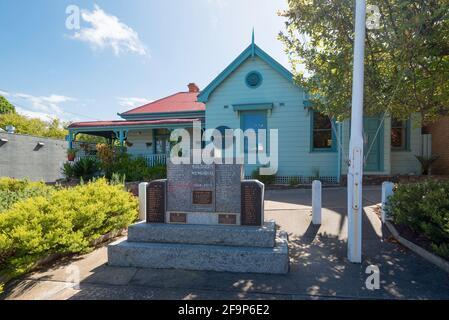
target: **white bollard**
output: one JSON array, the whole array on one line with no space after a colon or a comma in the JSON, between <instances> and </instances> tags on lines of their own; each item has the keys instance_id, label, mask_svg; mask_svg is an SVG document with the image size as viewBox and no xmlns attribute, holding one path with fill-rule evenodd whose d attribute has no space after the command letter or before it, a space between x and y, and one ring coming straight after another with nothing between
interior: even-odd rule
<instances>
[{"instance_id":1,"label":"white bollard","mask_svg":"<svg viewBox=\"0 0 449 320\"><path fill-rule=\"evenodd\" d=\"M322 215L322 183L319 181L313 181L312 186L312 221L314 225L321 225Z\"/></svg>"},{"instance_id":2,"label":"white bollard","mask_svg":"<svg viewBox=\"0 0 449 320\"><path fill-rule=\"evenodd\" d=\"M139 220L144 221L146 221L147 201L147 191L148 183L146 182L144 182L139 184Z\"/></svg>"},{"instance_id":3,"label":"white bollard","mask_svg":"<svg viewBox=\"0 0 449 320\"><path fill-rule=\"evenodd\" d=\"M388 215L385 209L385 205L386 206L388 202L388 198L393 195L394 183L390 182L383 182L382 187L382 210L381 208L382 222L384 223L389 219Z\"/></svg>"}]
</instances>

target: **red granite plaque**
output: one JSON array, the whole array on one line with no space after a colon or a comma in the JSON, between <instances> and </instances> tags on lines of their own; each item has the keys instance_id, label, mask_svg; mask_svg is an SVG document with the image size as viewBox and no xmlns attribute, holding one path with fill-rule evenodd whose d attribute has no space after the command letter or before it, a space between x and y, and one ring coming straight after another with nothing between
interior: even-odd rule
<instances>
[{"instance_id":1,"label":"red granite plaque","mask_svg":"<svg viewBox=\"0 0 449 320\"><path fill-rule=\"evenodd\" d=\"M166 181L154 181L150 182L147 188L147 214L146 212L147 219L147 223L165 223L165 213L166 185Z\"/></svg>"},{"instance_id":2,"label":"red granite plaque","mask_svg":"<svg viewBox=\"0 0 449 320\"><path fill-rule=\"evenodd\" d=\"M261 226L263 222L262 220L263 212L262 213L263 207L263 196L264 186L254 181L242 181L241 186L241 225L250 226Z\"/></svg>"}]
</instances>

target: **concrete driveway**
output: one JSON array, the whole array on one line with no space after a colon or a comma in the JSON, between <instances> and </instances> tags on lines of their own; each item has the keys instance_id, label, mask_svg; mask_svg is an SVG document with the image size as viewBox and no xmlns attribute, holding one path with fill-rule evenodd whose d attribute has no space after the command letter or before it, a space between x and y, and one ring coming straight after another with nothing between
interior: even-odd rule
<instances>
[{"instance_id":1,"label":"concrete driveway","mask_svg":"<svg viewBox=\"0 0 449 320\"><path fill-rule=\"evenodd\" d=\"M291 272L287 275L241 274L176 270L159 270L111 267L107 265L106 247L101 248L87 255L59 262L46 270L33 273L14 283L8 288L4 298L11 299L449 299L449 275L394 242L387 231L383 229L374 209L380 201L380 187L366 187L364 199L365 212L363 224L363 264L351 264L346 258L347 237L346 192L344 188L323 189L323 225L318 228L311 225L311 190L298 190L266 191L266 219L274 219L290 236ZM370 264L380 268L380 290L369 291L364 284L368 276L365 271ZM73 283L79 274L79 285Z\"/></svg>"}]
</instances>

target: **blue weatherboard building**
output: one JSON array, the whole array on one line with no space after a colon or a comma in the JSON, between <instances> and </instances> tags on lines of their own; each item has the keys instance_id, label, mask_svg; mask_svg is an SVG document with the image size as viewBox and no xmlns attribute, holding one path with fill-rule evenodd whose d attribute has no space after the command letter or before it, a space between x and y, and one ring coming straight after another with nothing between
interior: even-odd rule
<instances>
[{"instance_id":1,"label":"blue weatherboard building","mask_svg":"<svg viewBox=\"0 0 449 320\"><path fill-rule=\"evenodd\" d=\"M169 138L171 129L184 128L191 130L194 122L201 122L204 128L229 129L278 129L279 139L278 171L276 177L277 183L288 183L293 178L306 182L318 177L329 183L339 183L341 177L347 173L347 162L349 146L350 121L336 122L314 110L308 101L306 92L294 83L292 73L281 65L255 44L255 40L224 70L202 91L193 83L188 85L189 91L179 92L167 97L120 114L122 120L112 121L81 122L70 125L68 138L71 145L79 132L118 140L127 147L127 152L133 155L145 157L149 164L165 163L170 147ZM364 119L365 150L366 156L365 175L421 174L421 167L415 155L423 155L424 150L420 116L416 115L407 121L397 121L388 117L368 117ZM248 177L256 167L252 165L245 165L245 173Z\"/></svg>"}]
</instances>

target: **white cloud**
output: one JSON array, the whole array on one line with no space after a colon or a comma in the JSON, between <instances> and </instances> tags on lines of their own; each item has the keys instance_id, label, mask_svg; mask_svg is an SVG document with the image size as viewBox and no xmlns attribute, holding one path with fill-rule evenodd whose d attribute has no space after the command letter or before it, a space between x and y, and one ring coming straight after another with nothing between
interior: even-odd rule
<instances>
[{"instance_id":1,"label":"white cloud","mask_svg":"<svg viewBox=\"0 0 449 320\"><path fill-rule=\"evenodd\" d=\"M130 27L120 21L116 16L110 15L105 12L96 4L93 11L83 10L81 16L84 21L91 25L91 27L85 28L82 27L73 37L73 38L90 44L94 49L112 48L115 55L119 55L124 52L129 52L144 56L148 55L146 47L141 41L137 33Z\"/></svg>"},{"instance_id":2,"label":"white cloud","mask_svg":"<svg viewBox=\"0 0 449 320\"><path fill-rule=\"evenodd\" d=\"M117 99L119 104L121 108L128 110L150 103L151 101L150 99L134 97L118 97Z\"/></svg>"},{"instance_id":3,"label":"white cloud","mask_svg":"<svg viewBox=\"0 0 449 320\"><path fill-rule=\"evenodd\" d=\"M208 15L208 18L210 22L212 28L214 28L214 29L218 27L222 18L222 12L228 5L229 4L227 0L207 0L207 4L211 7L211 9Z\"/></svg>"},{"instance_id":4,"label":"white cloud","mask_svg":"<svg viewBox=\"0 0 449 320\"><path fill-rule=\"evenodd\" d=\"M38 118L45 121L53 120L53 119L57 118L56 116L41 112L32 111L24 109L20 107L16 107L16 111L20 114L26 116L30 118Z\"/></svg>"},{"instance_id":5,"label":"white cloud","mask_svg":"<svg viewBox=\"0 0 449 320\"><path fill-rule=\"evenodd\" d=\"M65 103L70 102L76 101L76 99L70 97L59 95L53 94L49 96L35 96L27 94L21 93L16 93L11 95L11 100L14 105L15 103L16 109L19 113L30 117L34 117L46 120L57 118L64 120L68 120L73 118L64 111L61 105ZM26 105L25 107L22 105Z\"/></svg>"},{"instance_id":6,"label":"white cloud","mask_svg":"<svg viewBox=\"0 0 449 320\"><path fill-rule=\"evenodd\" d=\"M217 6L221 9L227 6L228 4L227 0L207 0L208 3L212 5L216 5Z\"/></svg>"},{"instance_id":7,"label":"white cloud","mask_svg":"<svg viewBox=\"0 0 449 320\"><path fill-rule=\"evenodd\" d=\"M10 95L9 93L4 91L0 90L0 96L7 97Z\"/></svg>"},{"instance_id":8,"label":"white cloud","mask_svg":"<svg viewBox=\"0 0 449 320\"><path fill-rule=\"evenodd\" d=\"M42 112L50 114L54 114L58 115L63 113L63 110L60 105L61 104L66 102L75 101L74 98L58 95L53 94L49 96L33 96L28 94L18 93L13 95L15 96L13 97L28 101L33 111Z\"/></svg>"}]
</instances>

